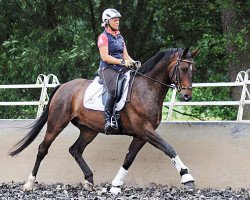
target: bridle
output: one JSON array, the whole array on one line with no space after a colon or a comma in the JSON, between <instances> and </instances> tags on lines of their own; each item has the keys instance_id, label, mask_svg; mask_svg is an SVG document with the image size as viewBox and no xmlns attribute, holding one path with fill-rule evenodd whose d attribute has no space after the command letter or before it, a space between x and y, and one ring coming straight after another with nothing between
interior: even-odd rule
<instances>
[{"instance_id":1,"label":"bridle","mask_svg":"<svg viewBox=\"0 0 250 200\"><path fill-rule=\"evenodd\" d=\"M179 57L177 60L176 64L175 64L173 73L171 77L171 81L172 80L174 76L174 85L169 85L157 80L139 72L138 70L138 66L136 69L133 69L131 70L135 72L135 75L138 74L147 78L157 83L173 89L177 89L178 93L179 92L183 89L192 90L192 87L183 87L181 86L180 75L180 69L179 67L181 62L184 62L189 63L189 69L190 67L192 71L192 64L194 64L192 57L191 60L183 59Z\"/></svg>"},{"instance_id":2,"label":"bridle","mask_svg":"<svg viewBox=\"0 0 250 200\"><path fill-rule=\"evenodd\" d=\"M194 62L191 58L191 60L183 59L179 57L177 60L176 64L175 64L173 73L171 77L171 81L172 80L174 76L174 83L175 87L177 90L179 92L184 89L191 90L192 90L192 87L183 87L181 86L180 75L180 69L179 67L181 62L184 62L189 63L189 66L187 67L191 68L192 71L192 64L194 64Z\"/></svg>"}]
</instances>

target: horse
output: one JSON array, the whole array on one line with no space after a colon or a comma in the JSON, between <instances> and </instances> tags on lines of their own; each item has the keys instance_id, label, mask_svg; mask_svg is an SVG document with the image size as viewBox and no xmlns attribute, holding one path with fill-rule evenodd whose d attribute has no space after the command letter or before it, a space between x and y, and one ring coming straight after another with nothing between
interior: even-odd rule
<instances>
[{"instance_id":1,"label":"horse","mask_svg":"<svg viewBox=\"0 0 250 200\"><path fill-rule=\"evenodd\" d=\"M189 48L184 49L178 48L170 48L158 52L141 66L136 71L131 89L130 100L124 106L120 112L120 116L123 129L123 135L128 135L133 137L124 161L113 181L111 187L110 192L116 194L120 192L129 169L133 162L137 154L146 143L149 143L163 152L170 158L181 177L181 182L185 187L194 188L195 186L194 179L190 173L188 167L183 163L178 155L171 145L166 142L156 131L162 119L162 112L163 102L169 88L176 88L179 93L182 100L187 101L191 100L192 96L192 76L195 69L193 58L197 55L199 50L189 51ZM83 106L85 90L91 84L92 80L82 79L75 79L55 87L50 96L48 103L40 117L35 121L27 135L16 144L12 148L9 153L10 157L17 155L29 145L33 142L45 124L47 123L47 129L43 140L39 146L35 164L32 171L23 187L24 191L32 191L41 162L47 154L48 150L52 143L56 138L70 122L80 129L79 137L69 149L69 153L73 156L83 173L85 179L84 188L89 191L93 190L94 184L93 173L82 156L84 150L95 138L100 133L104 133L104 115L102 111L88 109Z\"/></svg>"}]
</instances>

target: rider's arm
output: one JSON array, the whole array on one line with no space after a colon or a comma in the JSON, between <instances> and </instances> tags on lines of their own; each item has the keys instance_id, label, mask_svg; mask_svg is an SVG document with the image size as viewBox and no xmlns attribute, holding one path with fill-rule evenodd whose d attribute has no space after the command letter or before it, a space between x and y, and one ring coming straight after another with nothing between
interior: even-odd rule
<instances>
[{"instance_id":1,"label":"rider's arm","mask_svg":"<svg viewBox=\"0 0 250 200\"><path fill-rule=\"evenodd\" d=\"M108 38L105 34L101 34L98 39L98 45L101 58L104 62L106 62L110 64L121 64L121 62L122 60L109 55L108 50Z\"/></svg>"},{"instance_id":2,"label":"rider's arm","mask_svg":"<svg viewBox=\"0 0 250 200\"><path fill-rule=\"evenodd\" d=\"M109 55L108 52L108 46L100 46L99 49L100 55L102 60L110 64L121 64L121 59L118 59L114 57Z\"/></svg>"},{"instance_id":3,"label":"rider's arm","mask_svg":"<svg viewBox=\"0 0 250 200\"><path fill-rule=\"evenodd\" d=\"M129 60L131 63L135 61L129 56L129 55L126 47L125 47L123 52L123 56L124 60Z\"/></svg>"}]
</instances>

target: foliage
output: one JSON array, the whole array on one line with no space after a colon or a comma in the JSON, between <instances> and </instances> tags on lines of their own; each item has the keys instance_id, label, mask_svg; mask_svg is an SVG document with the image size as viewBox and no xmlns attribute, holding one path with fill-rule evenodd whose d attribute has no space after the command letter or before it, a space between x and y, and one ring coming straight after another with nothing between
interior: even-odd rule
<instances>
[{"instance_id":1,"label":"foliage","mask_svg":"<svg viewBox=\"0 0 250 200\"><path fill-rule=\"evenodd\" d=\"M199 120L203 121L212 120L236 120L237 118L237 107L229 106L175 106L173 110L174 111L172 115L172 120L184 121L193 120ZM232 101L231 97L230 96L230 91L228 87L216 87L212 88L194 88L193 90L193 94L192 101L196 102L215 101ZM163 111L163 120L166 120L167 118L168 111L168 107L166 107ZM172 92L170 91L166 97L165 101L171 102ZM178 96L177 95L176 100L176 101L180 101Z\"/></svg>"},{"instance_id":2,"label":"foliage","mask_svg":"<svg viewBox=\"0 0 250 200\"><path fill-rule=\"evenodd\" d=\"M247 14L250 9L249 2L237 1L234 6L236 16L235 21L241 24L240 28L226 35L221 20L222 12L231 6L230 0L203 1L135 0L131 1L121 0L113 2L106 0L97 0L87 1L77 0L73 1L65 0L8 0L10 1L0 0L0 6L1 10L0 19L2 30L0 37L0 84L26 84L35 83L38 74L48 74L52 73L58 76L59 80L63 83L76 78L92 78L99 65L99 55L96 43L98 35L102 32L101 23L101 15L103 10L110 7L116 8L122 13L121 28L130 55L136 60L144 62L162 49L174 47L190 47L191 49L200 48L200 53L196 60L197 71L194 78L194 82L218 82L229 81L229 63L233 61L237 63L237 54L227 54L228 45L237 46L239 50L243 51L249 47L246 38L249 30ZM218 116L223 119L231 119L235 117L235 108L224 108L223 112L217 107L209 108L195 107L188 111L198 117L210 110L206 117ZM220 91L213 89L194 91L194 99L201 100L217 99L232 99L231 92L227 89ZM26 114L35 116L34 109L21 107L8 109L0 107L1 118L18 118ZM23 98L21 91L15 93L4 91L0 97L0 101L7 101L7 99L16 99L20 102ZM25 92L25 98L38 100L40 90Z\"/></svg>"}]
</instances>

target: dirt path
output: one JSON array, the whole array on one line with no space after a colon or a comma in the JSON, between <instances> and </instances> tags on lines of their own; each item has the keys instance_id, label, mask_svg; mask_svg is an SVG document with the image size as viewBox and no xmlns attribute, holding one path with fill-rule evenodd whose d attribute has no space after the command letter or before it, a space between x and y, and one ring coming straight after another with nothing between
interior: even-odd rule
<instances>
[{"instance_id":1,"label":"dirt path","mask_svg":"<svg viewBox=\"0 0 250 200\"><path fill-rule=\"evenodd\" d=\"M164 123L158 128L158 132L173 146L196 180L196 186L201 187L225 188L228 186L235 188L250 188L250 128L250 124L224 123L176 123L168 124ZM35 161L38 146L42 141L44 134L44 129L35 141L17 157L13 158L7 155L9 149L29 131L21 127L31 123L31 121L21 120L22 121L0 120L0 182L6 182L13 181L17 182L26 180L32 169ZM69 147L74 143L78 136L78 130L70 124L58 137L52 145L47 156L42 163L37 178L38 182L53 183L59 182L64 183L76 183L83 182L84 176L74 160L68 152ZM83 154L94 174L95 183L111 182L122 163L132 138L125 136L107 136L100 134L87 148ZM149 186L150 183L179 186L180 178L169 158L161 152L150 145L147 144L138 155L128 174L125 183L127 185Z\"/></svg>"}]
</instances>

